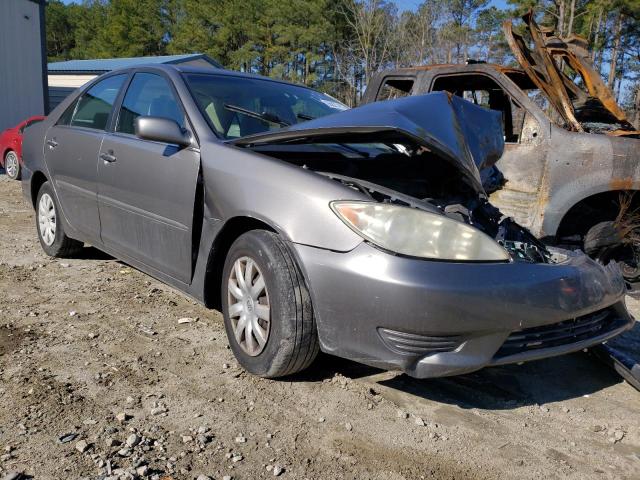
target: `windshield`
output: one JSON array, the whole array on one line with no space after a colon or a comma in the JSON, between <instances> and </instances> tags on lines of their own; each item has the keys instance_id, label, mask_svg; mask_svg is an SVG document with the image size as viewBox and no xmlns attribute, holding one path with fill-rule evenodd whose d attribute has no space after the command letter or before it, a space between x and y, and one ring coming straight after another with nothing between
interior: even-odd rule
<instances>
[{"instance_id":1,"label":"windshield","mask_svg":"<svg viewBox=\"0 0 640 480\"><path fill-rule=\"evenodd\" d=\"M185 77L196 102L214 130L221 138L232 139L279 129L291 125L345 110L346 106L329 96L310 89L289 84L247 77L207 74L187 74Z\"/></svg>"}]
</instances>

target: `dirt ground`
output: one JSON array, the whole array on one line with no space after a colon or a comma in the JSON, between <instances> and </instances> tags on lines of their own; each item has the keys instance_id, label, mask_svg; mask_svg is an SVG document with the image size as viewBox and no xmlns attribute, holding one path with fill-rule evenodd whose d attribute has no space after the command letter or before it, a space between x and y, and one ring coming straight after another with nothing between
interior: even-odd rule
<instances>
[{"instance_id":1,"label":"dirt ground","mask_svg":"<svg viewBox=\"0 0 640 480\"><path fill-rule=\"evenodd\" d=\"M161 283L89 247L79 259L55 260L44 256L37 240L33 213L21 196L20 184L0 175L0 479L11 478L10 471L38 479L116 478L213 479L255 479L276 476L286 479L554 479L559 478L640 479L640 394L585 352L518 366L499 367L456 378L419 381L397 373L384 372L336 358L321 356L309 371L283 381L260 380L239 369L227 345L220 313L208 310ZM638 314L640 303L630 298L627 304Z\"/></svg>"}]
</instances>

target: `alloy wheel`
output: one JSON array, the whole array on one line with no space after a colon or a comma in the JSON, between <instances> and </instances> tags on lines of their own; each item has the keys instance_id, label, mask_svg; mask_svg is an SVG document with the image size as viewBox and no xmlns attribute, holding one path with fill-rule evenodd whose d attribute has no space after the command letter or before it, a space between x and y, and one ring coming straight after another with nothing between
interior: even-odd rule
<instances>
[{"instance_id":1,"label":"alloy wheel","mask_svg":"<svg viewBox=\"0 0 640 480\"><path fill-rule=\"evenodd\" d=\"M38 219L40 235L47 246L50 246L54 243L56 234L56 214L55 205L52 198L48 193L44 193L40 199L38 207Z\"/></svg>"},{"instance_id":2,"label":"alloy wheel","mask_svg":"<svg viewBox=\"0 0 640 480\"><path fill-rule=\"evenodd\" d=\"M270 307L268 293L264 277L254 260L244 255L236 260L230 272L228 282L228 312L236 341L245 353L251 356L258 356L266 346L270 331Z\"/></svg>"},{"instance_id":3,"label":"alloy wheel","mask_svg":"<svg viewBox=\"0 0 640 480\"><path fill-rule=\"evenodd\" d=\"M11 178L16 178L19 167L17 155L13 152L8 152L5 158L5 170L7 175Z\"/></svg>"}]
</instances>

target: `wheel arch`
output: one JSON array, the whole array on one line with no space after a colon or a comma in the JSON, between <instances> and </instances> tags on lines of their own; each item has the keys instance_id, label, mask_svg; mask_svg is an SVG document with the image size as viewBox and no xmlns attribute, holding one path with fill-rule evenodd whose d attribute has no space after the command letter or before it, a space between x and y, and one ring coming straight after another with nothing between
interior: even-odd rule
<instances>
[{"instance_id":1,"label":"wheel arch","mask_svg":"<svg viewBox=\"0 0 640 480\"><path fill-rule=\"evenodd\" d=\"M10 147L6 147L2 152L0 159L0 163L4 166L6 155L11 151L15 152L15 150L14 149ZM16 153L17 155L17 152Z\"/></svg>"},{"instance_id":2,"label":"wheel arch","mask_svg":"<svg viewBox=\"0 0 640 480\"><path fill-rule=\"evenodd\" d=\"M243 234L252 230L266 230L279 234L278 230L264 221L255 217L243 216L236 216L226 221L216 236L210 249L207 265L204 283L204 303L209 308L213 308L220 311L222 307L220 294L222 279L222 273L227 254L234 241Z\"/></svg>"},{"instance_id":3,"label":"wheel arch","mask_svg":"<svg viewBox=\"0 0 640 480\"><path fill-rule=\"evenodd\" d=\"M610 189L599 191L583 197L566 210L559 221L555 235L557 239L571 235L579 235L584 236L590 227L600 222L615 219L619 211L621 195L629 194L633 195L632 199L631 210L640 209L640 195L637 195L640 189Z\"/></svg>"},{"instance_id":4,"label":"wheel arch","mask_svg":"<svg viewBox=\"0 0 640 480\"><path fill-rule=\"evenodd\" d=\"M30 184L30 193L32 205L35 210L36 205L37 197L39 191L43 184L49 180L44 173L38 170L32 173Z\"/></svg>"}]
</instances>

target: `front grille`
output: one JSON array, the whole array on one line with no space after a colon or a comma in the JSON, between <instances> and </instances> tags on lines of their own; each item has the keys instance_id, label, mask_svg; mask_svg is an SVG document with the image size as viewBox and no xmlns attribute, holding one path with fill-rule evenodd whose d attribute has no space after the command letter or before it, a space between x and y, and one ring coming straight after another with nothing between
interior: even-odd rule
<instances>
[{"instance_id":1,"label":"front grille","mask_svg":"<svg viewBox=\"0 0 640 480\"><path fill-rule=\"evenodd\" d=\"M459 347L463 340L461 336L432 336L409 333L379 327L378 331L385 345L394 352L407 355L424 356L435 353L449 352L453 351Z\"/></svg>"},{"instance_id":2,"label":"front grille","mask_svg":"<svg viewBox=\"0 0 640 480\"><path fill-rule=\"evenodd\" d=\"M573 319L553 324L525 329L512 333L495 355L495 359L520 353L566 345L582 341L603 334L616 328L621 321L612 309L605 309L594 313Z\"/></svg>"}]
</instances>

